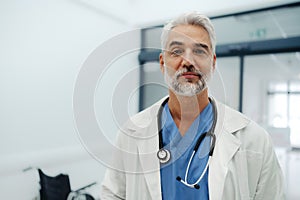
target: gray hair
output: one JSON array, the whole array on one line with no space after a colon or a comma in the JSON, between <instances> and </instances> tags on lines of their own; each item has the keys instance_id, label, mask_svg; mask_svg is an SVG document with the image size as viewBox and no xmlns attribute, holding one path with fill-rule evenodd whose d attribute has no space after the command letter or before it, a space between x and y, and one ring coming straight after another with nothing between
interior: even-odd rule
<instances>
[{"instance_id":1,"label":"gray hair","mask_svg":"<svg viewBox=\"0 0 300 200\"><path fill-rule=\"evenodd\" d=\"M179 25L193 25L203 27L208 33L210 40L213 53L215 53L216 42L216 38L215 31L210 19L206 16L197 12L189 12L179 16L179 17L171 21L165 25L162 31L161 38L161 46L163 50L166 48L166 45L169 34L172 29Z\"/></svg>"}]
</instances>

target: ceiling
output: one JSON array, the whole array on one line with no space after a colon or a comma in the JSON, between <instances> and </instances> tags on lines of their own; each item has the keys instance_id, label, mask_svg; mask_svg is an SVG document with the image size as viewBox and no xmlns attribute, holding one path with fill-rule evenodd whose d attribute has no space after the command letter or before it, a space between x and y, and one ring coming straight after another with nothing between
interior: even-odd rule
<instances>
[{"instance_id":1,"label":"ceiling","mask_svg":"<svg viewBox=\"0 0 300 200\"><path fill-rule=\"evenodd\" d=\"M195 10L206 14L212 16L223 14L228 14L239 11L251 10L266 7L290 3L300 1L292 0L243 0L245 1L237 0L224 0L221 5L219 0L202 1L200 0L188 0L184 2L180 0L131 0L111 0L107 1L101 0L69 0L73 3L79 4L88 9L99 14L104 15L113 19L117 22L133 27L144 27L152 25L162 24L166 22L166 20L170 19L184 12Z\"/></svg>"}]
</instances>

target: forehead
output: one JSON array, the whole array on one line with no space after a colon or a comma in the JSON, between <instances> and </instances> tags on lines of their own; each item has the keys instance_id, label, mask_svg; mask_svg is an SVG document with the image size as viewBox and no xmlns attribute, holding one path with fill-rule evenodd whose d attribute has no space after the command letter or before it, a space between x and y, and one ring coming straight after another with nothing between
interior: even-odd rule
<instances>
[{"instance_id":1,"label":"forehead","mask_svg":"<svg viewBox=\"0 0 300 200\"><path fill-rule=\"evenodd\" d=\"M167 41L167 48L172 42L176 41L180 42L186 45L191 44L200 43L208 45L206 46L211 46L209 35L208 33L203 27L194 25L179 25L170 30L169 35Z\"/></svg>"}]
</instances>

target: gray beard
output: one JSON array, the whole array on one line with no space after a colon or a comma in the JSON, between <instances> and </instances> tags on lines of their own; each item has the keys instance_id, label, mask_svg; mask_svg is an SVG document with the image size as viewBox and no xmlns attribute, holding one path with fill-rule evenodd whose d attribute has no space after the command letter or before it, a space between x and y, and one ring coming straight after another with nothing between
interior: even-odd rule
<instances>
[{"instance_id":1,"label":"gray beard","mask_svg":"<svg viewBox=\"0 0 300 200\"><path fill-rule=\"evenodd\" d=\"M207 82L208 78L202 73L198 70L196 70L196 72L197 74L198 72L200 80L195 83L188 82L184 82L182 83L178 81L179 78L182 73L187 72L188 71L186 69L182 69L184 70L177 71L172 78L165 70L165 81L171 90L175 92L177 94L183 96L192 96L196 95L200 93L205 89L207 88Z\"/></svg>"}]
</instances>

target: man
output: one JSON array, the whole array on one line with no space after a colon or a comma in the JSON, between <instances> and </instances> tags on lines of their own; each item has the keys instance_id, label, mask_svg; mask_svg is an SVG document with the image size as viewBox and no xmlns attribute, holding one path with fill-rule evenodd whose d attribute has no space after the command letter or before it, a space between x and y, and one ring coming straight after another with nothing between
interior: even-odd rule
<instances>
[{"instance_id":1,"label":"man","mask_svg":"<svg viewBox=\"0 0 300 200\"><path fill-rule=\"evenodd\" d=\"M169 97L163 99L149 108L134 116L128 121L118 135L117 148L114 154L112 169L108 169L102 185L102 199L190 199L232 200L237 199L254 199L269 200L284 199L282 174L269 136L263 129L240 113L231 109L209 97L207 83L214 71L216 62L215 47L216 40L213 26L207 17L197 13L193 12L185 14L170 22L164 27L161 39L163 50L159 57L161 69L169 89Z\"/></svg>"}]
</instances>

